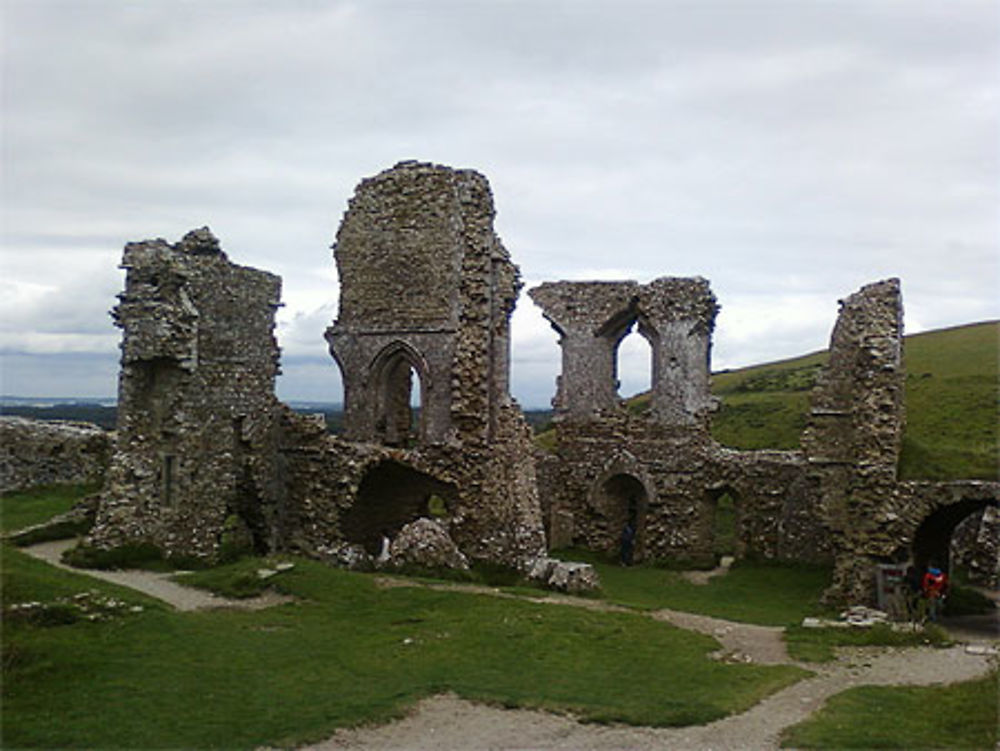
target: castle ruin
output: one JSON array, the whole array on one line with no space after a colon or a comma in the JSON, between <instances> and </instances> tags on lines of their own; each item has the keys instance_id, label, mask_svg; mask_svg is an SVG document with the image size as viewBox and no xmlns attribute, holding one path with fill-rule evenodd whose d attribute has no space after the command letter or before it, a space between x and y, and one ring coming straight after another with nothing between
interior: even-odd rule
<instances>
[{"instance_id":1,"label":"castle ruin","mask_svg":"<svg viewBox=\"0 0 1000 751\"><path fill-rule=\"evenodd\" d=\"M830 600L871 601L876 564L905 558L946 560L952 531L962 519L1000 502L997 482L907 483L895 475L903 427L902 305L898 280L877 281L844 300L831 342L830 359L813 393L809 423L799 451L739 451L722 447L711 438L710 351L717 304L706 279L666 277L649 282L553 282L528 292L560 336L563 362L554 400L557 447L551 452L534 448L529 428L509 392L509 320L521 286L517 269L493 229L494 204L487 180L476 172L406 161L359 184L337 233L334 254L341 280L340 309L325 336L344 383L345 436L330 437L321 421L295 414L273 397L279 355L273 333L281 281L271 274L231 264L207 229L193 231L174 246L160 240L126 245L126 286L114 315L123 332L118 441L90 544L102 547L149 541L169 555L218 560L233 544L260 552L286 549L348 566L374 558L384 540L397 538L428 516L466 557L529 570L553 547L572 545L613 552L626 522L635 529L637 558L700 560L712 551L713 523L720 497L735 499L738 555L835 563ZM616 348L634 326L652 350L652 384L647 406L632 410L617 398Z\"/></svg>"}]
</instances>

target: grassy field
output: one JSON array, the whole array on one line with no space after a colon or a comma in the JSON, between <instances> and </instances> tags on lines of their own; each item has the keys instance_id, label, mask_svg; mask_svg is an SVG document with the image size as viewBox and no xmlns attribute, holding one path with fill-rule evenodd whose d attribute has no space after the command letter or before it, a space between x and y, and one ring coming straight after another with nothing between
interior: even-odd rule
<instances>
[{"instance_id":1,"label":"grassy field","mask_svg":"<svg viewBox=\"0 0 1000 751\"><path fill-rule=\"evenodd\" d=\"M658 725L701 723L741 710L805 674L794 668L719 664L704 657L718 646L713 639L661 625L639 615L593 613L580 609L410 588L377 589L371 577L339 571L301 559L293 571L282 574L281 588L300 599L295 603L259 612L176 613L151 605L148 600L42 564L4 546L4 603L53 600L93 588L146 607L107 622L44 626L9 621L4 630L3 747L251 747L321 739L337 727L394 718L422 696L448 691L474 700L576 713L588 720ZM684 676L685 691L679 692L666 676Z\"/></svg>"},{"instance_id":2,"label":"grassy field","mask_svg":"<svg viewBox=\"0 0 1000 751\"><path fill-rule=\"evenodd\" d=\"M69 510L75 502L87 495L100 489L98 485L81 485L40 486L8 496L0 506L0 530L4 533L25 528L43 522L56 515Z\"/></svg>"},{"instance_id":3,"label":"grassy field","mask_svg":"<svg viewBox=\"0 0 1000 751\"><path fill-rule=\"evenodd\" d=\"M719 647L715 640L634 614L593 612L577 608L415 588L379 589L371 576L340 571L303 559L272 581L277 589L296 596L296 602L259 612L223 610L182 614L136 592L43 564L4 543L0 544L3 610L2 744L4 748L253 747L291 745L326 738L335 728L396 718L421 697L447 691L477 701L573 713L588 721L659 725L700 724L744 709L807 674L791 666L730 665L705 657ZM756 623L789 624L814 611L828 571L744 563L706 586L691 585L673 571L646 567L622 568L597 559L607 599L640 608L670 607ZM851 739L843 734L845 724L869 723L868 716L886 706L906 713L943 698L966 727L945 733L949 742L984 737L982 728L997 719L979 684L939 689L884 689L835 699L813 724L793 729L792 742L799 747L921 747L923 720ZM36 522L71 505L83 490L52 490L0 498L4 530ZM225 589L252 577L261 560L246 559L191 575L206 587ZM791 628L789 642L806 659L822 659L836 639ZM76 605L84 592L88 602L112 602L111 614L94 620Z\"/></svg>"},{"instance_id":4,"label":"grassy field","mask_svg":"<svg viewBox=\"0 0 1000 751\"><path fill-rule=\"evenodd\" d=\"M907 336L904 341L907 376L906 410L907 420L900 469L903 479L997 479L998 467L998 347L1000 322L988 322ZM808 411L809 390L826 357L825 351L790 360L713 375L713 392L722 398L723 406L713 422L713 434L722 444L745 449L774 448L797 449Z\"/></svg>"},{"instance_id":5,"label":"grassy field","mask_svg":"<svg viewBox=\"0 0 1000 751\"><path fill-rule=\"evenodd\" d=\"M995 671L982 679L939 687L861 687L848 690L831 698L823 709L809 720L787 729L782 735L782 747L808 749L954 749L991 751L998 742L997 711L999 674Z\"/></svg>"},{"instance_id":6,"label":"grassy field","mask_svg":"<svg viewBox=\"0 0 1000 751\"><path fill-rule=\"evenodd\" d=\"M806 674L798 668L723 664L705 658L719 646L714 639L657 623L639 614L597 613L581 609L414 588L379 589L371 576L336 570L309 560L296 560L294 569L277 577L276 586L297 598L294 603L259 612L222 611L178 613L142 595L36 561L5 543L1 545L3 617L2 747L248 748L299 743L326 737L337 727L391 719L424 696L447 691L478 701L575 713L589 721L661 725L702 723L742 710ZM4 519L19 515L37 522L41 507L67 505L44 497L3 497ZM82 593L122 603L114 616L94 621L72 609ZM213 573L218 579L232 579L261 564L246 559ZM686 690L675 690L680 675Z\"/></svg>"},{"instance_id":7,"label":"grassy field","mask_svg":"<svg viewBox=\"0 0 1000 751\"><path fill-rule=\"evenodd\" d=\"M821 610L819 599L830 578L830 567L738 561L726 576L710 579L706 585L696 585L684 579L680 572L651 566L624 567L608 561L603 554L574 549L553 553L558 557L592 563L597 569L601 579L603 597L610 602L643 609L665 608L698 613L740 622L779 626L801 622L805 616L815 614Z\"/></svg>"}]
</instances>

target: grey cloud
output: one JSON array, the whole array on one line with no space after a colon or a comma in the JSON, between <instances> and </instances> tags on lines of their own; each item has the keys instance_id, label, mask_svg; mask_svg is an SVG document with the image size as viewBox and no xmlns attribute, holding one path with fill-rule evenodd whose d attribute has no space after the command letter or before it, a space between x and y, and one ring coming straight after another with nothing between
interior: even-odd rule
<instances>
[{"instance_id":1,"label":"grey cloud","mask_svg":"<svg viewBox=\"0 0 1000 751\"><path fill-rule=\"evenodd\" d=\"M876 277L902 276L908 314L922 326L937 326L996 316L1000 157L995 137L1000 118L996 10L992 2L628 3L581 2L129 3L110 0L80 3L10 0L3 5L4 276L12 282L56 285L49 316L36 303L9 319L20 334L93 333L105 326L119 277L113 266L124 241L161 236L173 242L191 228L209 223L234 261L272 270L285 277L281 337L287 364L282 390L326 390L326 369L293 358L326 356L321 334L337 295L328 246L355 183L405 157L478 168L491 179L498 207L498 230L527 278L577 278L581 269L624 269L632 278L696 274L709 277L723 306L715 348L719 360L771 359L825 346L828 329L818 321L797 329L738 326L762 309L795 318L795 305L835 312L836 300ZM525 403L547 402L559 350L520 317L515 320L514 385Z\"/></svg>"}]
</instances>

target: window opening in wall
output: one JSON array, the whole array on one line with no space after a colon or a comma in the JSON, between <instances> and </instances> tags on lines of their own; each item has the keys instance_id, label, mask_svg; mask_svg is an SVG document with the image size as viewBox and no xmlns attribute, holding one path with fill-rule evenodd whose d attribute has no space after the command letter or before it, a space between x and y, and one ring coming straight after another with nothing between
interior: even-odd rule
<instances>
[{"instance_id":1,"label":"window opening in wall","mask_svg":"<svg viewBox=\"0 0 1000 751\"><path fill-rule=\"evenodd\" d=\"M726 556L735 556L737 551L736 540L737 542L736 505L734 497L728 492L724 492L716 501L713 523L713 552L717 557Z\"/></svg>"},{"instance_id":2,"label":"window opening in wall","mask_svg":"<svg viewBox=\"0 0 1000 751\"><path fill-rule=\"evenodd\" d=\"M619 398L629 399L640 394L648 393L651 389L652 379L652 349L648 340L637 331L634 324L632 330L619 342L616 352L616 379Z\"/></svg>"},{"instance_id":3,"label":"window opening in wall","mask_svg":"<svg viewBox=\"0 0 1000 751\"><path fill-rule=\"evenodd\" d=\"M172 505L176 482L176 468L177 460L175 455L165 454L162 458L162 494L165 505Z\"/></svg>"},{"instance_id":4,"label":"window opening in wall","mask_svg":"<svg viewBox=\"0 0 1000 751\"><path fill-rule=\"evenodd\" d=\"M379 391L377 397L375 428L377 439L385 445L400 447L410 447L419 443L422 437L422 385L419 373L401 350L383 364L379 380Z\"/></svg>"}]
</instances>

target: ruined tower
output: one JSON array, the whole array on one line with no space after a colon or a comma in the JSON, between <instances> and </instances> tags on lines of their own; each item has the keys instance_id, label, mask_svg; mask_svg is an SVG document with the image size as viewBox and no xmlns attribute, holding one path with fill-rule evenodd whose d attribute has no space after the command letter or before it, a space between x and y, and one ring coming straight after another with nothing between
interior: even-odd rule
<instances>
[{"instance_id":1,"label":"ruined tower","mask_svg":"<svg viewBox=\"0 0 1000 751\"><path fill-rule=\"evenodd\" d=\"M545 540L539 509L530 429L509 393L509 320L520 288L519 273L493 229L494 207L488 182L480 173L418 162L403 162L359 184L341 223L334 248L341 288L338 317L325 334L344 383L345 438L366 454L351 465L359 468L354 492L331 505L344 521L340 529L347 542L371 545L379 534L367 520L391 520L382 533L391 537L401 525L427 513L427 502L433 495L444 501L447 530L463 552L473 558L520 566L544 553ZM313 486L294 494L307 495L315 506L322 494ZM300 452L295 463L309 458Z\"/></svg>"},{"instance_id":2,"label":"ruined tower","mask_svg":"<svg viewBox=\"0 0 1000 751\"><path fill-rule=\"evenodd\" d=\"M413 162L405 162L359 184L338 233L334 247L341 287L339 315L325 335L343 376L346 438L395 446L430 445L456 441L481 443L496 436L499 410L509 402L509 319L520 288L518 272L492 227L494 212L489 185L483 176L470 170L457 170ZM411 409L418 402L419 416Z\"/></svg>"},{"instance_id":3,"label":"ruined tower","mask_svg":"<svg viewBox=\"0 0 1000 751\"><path fill-rule=\"evenodd\" d=\"M103 548L128 542L150 542L168 554L216 559L225 534L261 552L273 548L278 532L279 489L276 474L274 379L278 371L278 349L273 335L275 311L280 299L280 279L272 274L232 264L207 228L190 232L174 246L161 239L127 244L124 251L125 288L112 315L123 333L118 402L117 443L92 541Z\"/></svg>"}]
</instances>

